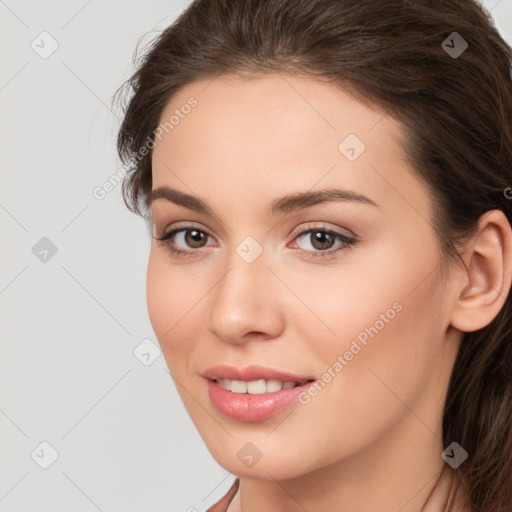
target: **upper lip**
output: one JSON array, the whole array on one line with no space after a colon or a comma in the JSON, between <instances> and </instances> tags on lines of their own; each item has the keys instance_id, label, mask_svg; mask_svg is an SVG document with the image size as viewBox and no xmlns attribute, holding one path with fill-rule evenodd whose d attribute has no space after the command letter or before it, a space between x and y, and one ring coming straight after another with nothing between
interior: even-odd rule
<instances>
[{"instance_id":1,"label":"upper lip","mask_svg":"<svg viewBox=\"0 0 512 512\"><path fill-rule=\"evenodd\" d=\"M253 365L241 368L225 365L218 365L206 369L201 375L205 378L212 380L221 379L248 381L252 381L262 379L268 380L273 379L285 382L293 382L304 383L311 380L315 380L314 377L308 376L295 375L287 372L270 368Z\"/></svg>"}]
</instances>

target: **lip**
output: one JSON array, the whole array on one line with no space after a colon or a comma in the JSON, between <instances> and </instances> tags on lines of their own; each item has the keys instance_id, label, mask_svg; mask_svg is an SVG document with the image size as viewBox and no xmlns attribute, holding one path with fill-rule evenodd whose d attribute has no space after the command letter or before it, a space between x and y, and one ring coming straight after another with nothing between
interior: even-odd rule
<instances>
[{"instance_id":1,"label":"lip","mask_svg":"<svg viewBox=\"0 0 512 512\"><path fill-rule=\"evenodd\" d=\"M262 421L275 415L294 403L297 404L297 397L315 382L313 377L295 375L287 372L256 366L251 366L244 368L237 368L223 365L212 367L201 374L205 378L209 397L214 406L225 416L239 421L250 422ZM293 388L256 395L249 394L233 393L223 388L216 383L214 379L242 380L246 381L262 379L276 379L284 382L291 381L299 382L301 384Z\"/></svg>"}]
</instances>

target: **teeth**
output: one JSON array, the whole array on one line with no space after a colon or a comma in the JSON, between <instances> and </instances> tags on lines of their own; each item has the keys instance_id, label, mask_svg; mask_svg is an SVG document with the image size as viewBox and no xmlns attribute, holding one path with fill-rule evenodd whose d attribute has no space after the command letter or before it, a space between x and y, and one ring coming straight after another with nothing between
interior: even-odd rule
<instances>
[{"instance_id":1,"label":"teeth","mask_svg":"<svg viewBox=\"0 0 512 512\"><path fill-rule=\"evenodd\" d=\"M227 390L230 390L231 388L231 381L230 381L226 379L218 379L217 382L218 385Z\"/></svg>"},{"instance_id":2,"label":"teeth","mask_svg":"<svg viewBox=\"0 0 512 512\"><path fill-rule=\"evenodd\" d=\"M267 392L274 392L279 391L283 388L283 383L280 381L272 379L269 379L266 384L266 388Z\"/></svg>"},{"instance_id":3,"label":"teeth","mask_svg":"<svg viewBox=\"0 0 512 512\"><path fill-rule=\"evenodd\" d=\"M247 393L250 394L260 394L276 392L282 389L291 389L301 384L297 382L288 381L284 382L278 380L272 379L267 380L261 379L254 381L244 381L224 379L217 379L216 381L219 386L234 393L243 394Z\"/></svg>"},{"instance_id":4,"label":"teeth","mask_svg":"<svg viewBox=\"0 0 512 512\"><path fill-rule=\"evenodd\" d=\"M257 381L251 381L247 382L247 392L250 394L261 394L266 393L266 381L263 379L261 379Z\"/></svg>"},{"instance_id":5,"label":"teeth","mask_svg":"<svg viewBox=\"0 0 512 512\"><path fill-rule=\"evenodd\" d=\"M243 381L240 381L235 380L231 381L231 387L230 391L234 393L238 393L242 394L243 393L247 393L247 382Z\"/></svg>"}]
</instances>

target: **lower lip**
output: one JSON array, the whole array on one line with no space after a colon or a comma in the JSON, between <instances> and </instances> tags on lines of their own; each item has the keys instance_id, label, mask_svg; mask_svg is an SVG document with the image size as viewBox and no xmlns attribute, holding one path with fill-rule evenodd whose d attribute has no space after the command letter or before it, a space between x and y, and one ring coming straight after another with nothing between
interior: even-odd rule
<instances>
[{"instance_id":1,"label":"lower lip","mask_svg":"<svg viewBox=\"0 0 512 512\"><path fill-rule=\"evenodd\" d=\"M251 422L264 420L273 416L288 406L291 402L296 401L298 395L305 391L314 382L308 382L299 386L270 393L258 394L247 394L233 393L223 388L213 381L207 380L209 396L213 403L220 412L229 417L240 421Z\"/></svg>"}]
</instances>

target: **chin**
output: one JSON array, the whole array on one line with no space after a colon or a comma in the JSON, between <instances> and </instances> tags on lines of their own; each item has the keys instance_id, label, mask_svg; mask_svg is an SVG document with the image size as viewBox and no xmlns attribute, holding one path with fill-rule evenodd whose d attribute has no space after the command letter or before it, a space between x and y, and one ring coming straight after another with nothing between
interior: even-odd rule
<instances>
[{"instance_id":1,"label":"chin","mask_svg":"<svg viewBox=\"0 0 512 512\"><path fill-rule=\"evenodd\" d=\"M217 436L206 436L205 441L206 446L217 463L234 475L241 477L255 478L268 481L293 479L317 470L323 465L321 461L306 455L292 446L289 439L281 439L276 438L271 442L265 439L269 432L261 435L261 442L256 435L236 435L232 438L225 438L224 442L220 442Z\"/></svg>"}]
</instances>

